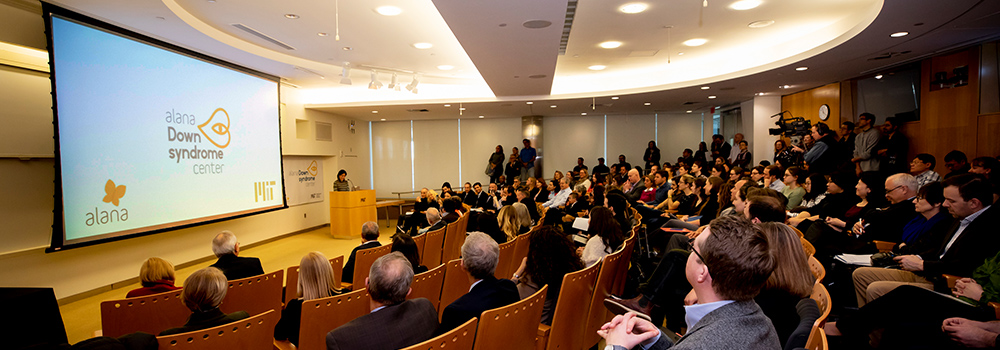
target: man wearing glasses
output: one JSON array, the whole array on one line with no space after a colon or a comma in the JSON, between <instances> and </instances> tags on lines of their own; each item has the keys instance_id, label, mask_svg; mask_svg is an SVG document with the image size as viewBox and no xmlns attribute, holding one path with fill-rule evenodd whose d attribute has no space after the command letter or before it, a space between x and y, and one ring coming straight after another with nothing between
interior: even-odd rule
<instances>
[{"instance_id":1,"label":"man wearing glasses","mask_svg":"<svg viewBox=\"0 0 1000 350\"><path fill-rule=\"evenodd\" d=\"M856 235L861 236L860 242L866 244L868 251L864 251L865 248L856 248L866 252L874 252L873 240L892 242L902 242L901 234L905 225L918 215L915 210L913 200L916 196L919 186L915 176L908 174L900 173L888 177L885 182L886 193L885 197L891 205L884 209L875 211L867 215L853 226L852 232Z\"/></svg>"},{"instance_id":2,"label":"man wearing glasses","mask_svg":"<svg viewBox=\"0 0 1000 350\"><path fill-rule=\"evenodd\" d=\"M652 323L630 312L617 316L598 331L608 344L606 348L616 350L631 349L639 345L646 350L711 348L726 349L777 349L782 348L773 325L753 299L764 285L774 268L775 260L769 253L766 237L758 227L745 218L733 217L723 217L714 220L693 243L685 267L686 278L697 296L698 303L685 307L688 332L674 343Z\"/></svg>"}]
</instances>

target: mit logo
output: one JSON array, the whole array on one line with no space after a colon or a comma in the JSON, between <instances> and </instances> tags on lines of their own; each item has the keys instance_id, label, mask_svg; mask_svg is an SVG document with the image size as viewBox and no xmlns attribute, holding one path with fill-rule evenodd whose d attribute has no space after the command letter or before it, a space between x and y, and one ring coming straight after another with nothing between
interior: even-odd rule
<instances>
[{"instance_id":1,"label":"mit logo","mask_svg":"<svg viewBox=\"0 0 1000 350\"><path fill-rule=\"evenodd\" d=\"M254 185L255 198L255 202L268 201L274 199L274 186L276 185L276 181L263 181L259 182L255 182Z\"/></svg>"}]
</instances>

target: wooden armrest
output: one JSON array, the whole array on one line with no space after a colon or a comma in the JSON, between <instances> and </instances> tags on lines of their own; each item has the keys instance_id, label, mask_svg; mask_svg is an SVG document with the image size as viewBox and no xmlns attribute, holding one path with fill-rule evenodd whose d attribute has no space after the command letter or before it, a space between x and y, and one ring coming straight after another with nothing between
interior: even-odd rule
<instances>
[{"instance_id":1,"label":"wooden armrest","mask_svg":"<svg viewBox=\"0 0 1000 350\"><path fill-rule=\"evenodd\" d=\"M551 327L543 324L539 324L535 342L535 350L544 350L546 349Z\"/></svg>"},{"instance_id":2,"label":"wooden armrest","mask_svg":"<svg viewBox=\"0 0 1000 350\"><path fill-rule=\"evenodd\" d=\"M947 281L947 285L949 289L954 289L957 281L963 277L961 277L947 274L942 274L942 278L943 276Z\"/></svg>"},{"instance_id":3,"label":"wooden armrest","mask_svg":"<svg viewBox=\"0 0 1000 350\"><path fill-rule=\"evenodd\" d=\"M539 324L537 332L537 335L546 337L550 334L551 326L543 324Z\"/></svg>"},{"instance_id":4,"label":"wooden armrest","mask_svg":"<svg viewBox=\"0 0 1000 350\"><path fill-rule=\"evenodd\" d=\"M273 340L273 348L279 350L296 350L296 346L288 341L286 340L281 341L277 340Z\"/></svg>"},{"instance_id":5,"label":"wooden armrest","mask_svg":"<svg viewBox=\"0 0 1000 350\"><path fill-rule=\"evenodd\" d=\"M353 291L353 287L352 289L353 284L351 283L345 282L341 282L341 287L342 289L351 290Z\"/></svg>"},{"instance_id":6,"label":"wooden armrest","mask_svg":"<svg viewBox=\"0 0 1000 350\"><path fill-rule=\"evenodd\" d=\"M676 213L679 211L675 209L668 209L663 211L666 213L672 213L670 214Z\"/></svg>"},{"instance_id":7,"label":"wooden armrest","mask_svg":"<svg viewBox=\"0 0 1000 350\"><path fill-rule=\"evenodd\" d=\"M1000 303L996 302L989 302L988 305L994 309L996 319L1000 319Z\"/></svg>"},{"instance_id":8,"label":"wooden armrest","mask_svg":"<svg viewBox=\"0 0 1000 350\"><path fill-rule=\"evenodd\" d=\"M873 242L875 243L876 247L879 251L880 252L891 252L893 248L897 243L884 241L874 240Z\"/></svg>"}]
</instances>

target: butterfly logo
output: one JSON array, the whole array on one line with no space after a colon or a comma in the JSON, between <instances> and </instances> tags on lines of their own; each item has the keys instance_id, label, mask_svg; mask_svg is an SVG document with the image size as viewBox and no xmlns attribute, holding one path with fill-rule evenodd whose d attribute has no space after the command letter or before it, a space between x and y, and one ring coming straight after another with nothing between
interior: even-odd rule
<instances>
[{"instance_id":1,"label":"butterfly logo","mask_svg":"<svg viewBox=\"0 0 1000 350\"><path fill-rule=\"evenodd\" d=\"M316 176L318 173L318 166L316 161L314 160L308 167L307 169L309 174L313 176Z\"/></svg>"},{"instance_id":2,"label":"butterfly logo","mask_svg":"<svg viewBox=\"0 0 1000 350\"><path fill-rule=\"evenodd\" d=\"M227 112L221 108L217 108L206 122L198 126L198 127L201 132L211 143L220 148L226 148L230 142L230 135L229 131L230 125L230 118ZM218 121L215 120L217 115L220 115ZM209 126L207 131L205 126Z\"/></svg>"},{"instance_id":3,"label":"butterfly logo","mask_svg":"<svg viewBox=\"0 0 1000 350\"><path fill-rule=\"evenodd\" d=\"M119 200L125 195L126 189L126 185L117 185L110 179L106 182L105 189L106 194L102 201L106 203L111 203L116 206L119 206Z\"/></svg>"}]
</instances>

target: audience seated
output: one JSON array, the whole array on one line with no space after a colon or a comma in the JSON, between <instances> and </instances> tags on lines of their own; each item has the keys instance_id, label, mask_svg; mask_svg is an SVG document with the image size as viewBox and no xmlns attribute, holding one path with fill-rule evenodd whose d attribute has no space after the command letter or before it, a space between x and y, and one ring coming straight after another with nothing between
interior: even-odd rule
<instances>
[{"instance_id":1,"label":"audience seated","mask_svg":"<svg viewBox=\"0 0 1000 350\"><path fill-rule=\"evenodd\" d=\"M944 159L946 168L950 171L945 176L945 180L953 176L969 173L971 169L971 165L968 163L968 159L965 153L957 150L954 150L945 155Z\"/></svg>"},{"instance_id":2,"label":"audience seated","mask_svg":"<svg viewBox=\"0 0 1000 350\"><path fill-rule=\"evenodd\" d=\"M559 180L559 190L553 198L543 203L542 206L547 208L558 207L563 206L566 202L572 189L570 189L568 179L565 177Z\"/></svg>"},{"instance_id":3,"label":"audience seated","mask_svg":"<svg viewBox=\"0 0 1000 350\"><path fill-rule=\"evenodd\" d=\"M696 349L776 349L781 348L775 329L753 299L765 285L775 266L774 258L770 254L768 241L762 230L745 218L725 217L714 220L704 232L696 238L685 266L686 278L694 290L698 303L686 307L685 319L689 331L674 343L652 323L642 319L635 319L632 313L617 316L610 322L601 327L599 334L604 337L608 345L619 346L629 349L641 344L643 349L658 350L674 347Z\"/></svg>"},{"instance_id":4,"label":"audience seated","mask_svg":"<svg viewBox=\"0 0 1000 350\"><path fill-rule=\"evenodd\" d=\"M833 256L858 247L865 246L865 242L859 240L857 236L850 232L856 222L869 213L883 207L885 202L884 190L885 180L878 172L863 172L860 177L855 188L855 193L861 201L841 211L827 211L825 219L822 224L818 222L809 226L808 231L804 232L805 238L811 242L817 250L816 258L825 263Z\"/></svg>"},{"instance_id":5,"label":"audience seated","mask_svg":"<svg viewBox=\"0 0 1000 350\"><path fill-rule=\"evenodd\" d=\"M228 280L235 280L264 274L260 259L251 257L239 257L240 249L239 243L235 235L229 231L222 231L213 239L212 246L213 252L218 259L212 266L220 270L224 273Z\"/></svg>"},{"instance_id":6,"label":"audience seated","mask_svg":"<svg viewBox=\"0 0 1000 350\"><path fill-rule=\"evenodd\" d=\"M625 240L620 224L614 219L614 214L610 209L603 207L594 207L590 214L588 233L590 237L582 251L582 259L585 266L589 266L600 261L605 256L615 252L622 247Z\"/></svg>"},{"instance_id":7,"label":"audience seated","mask_svg":"<svg viewBox=\"0 0 1000 350\"><path fill-rule=\"evenodd\" d=\"M926 153L922 153L915 156L915 158L910 162L909 169L909 173L915 177L919 188L929 183L941 181L941 176L933 170L937 161L934 156Z\"/></svg>"},{"instance_id":8,"label":"audience seated","mask_svg":"<svg viewBox=\"0 0 1000 350\"><path fill-rule=\"evenodd\" d=\"M126 297L130 298L162 293L174 290L181 289L175 286L175 273L173 265L162 259L157 257L153 257L146 260L141 267L139 275L142 287L129 291Z\"/></svg>"},{"instance_id":9,"label":"audience seated","mask_svg":"<svg viewBox=\"0 0 1000 350\"><path fill-rule=\"evenodd\" d=\"M858 182L857 177L851 172L836 172L831 174L825 184L826 192L825 198L817 204L809 208L801 210L795 216L788 219L789 225L796 227L802 232L807 232L813 223L818 222L824 226L827 217L841 215L854 205L859 202L855 188Z\"/></svg>"},{"instance_id":10,"label":"audience seated","mask_svg":"<svg viewBox=\"0 0 1000 350\"><path fill-rule=\"evenodd\" d=\"M903 227L901 239L893 248L893 252L899 255L913 254L936 248L940 245L948 231L955 221L947 209L942 207L944 202L943 187L940 182L932 182L921 187L913 201L917 215Z\"/></svg>"},{"instance_id":11,"label":"audience seated","mask_svg":"<svg viewBox=\"0 0 1000 350\"><path fill-rule=\"evenodd\" d=\"M452 223L458 220L461 216L463 212L464 204L458 197L452 197L444 201L442 205L443 213L440 219L446 224Z\"/></svg>"},{"instance_id":12,"label":"audience seated","mask_svg":"<svg viewBox=\"0 0 1000 350\"><path fill-rule=\"evenodd\" d=\"M783 182L785 186L780 191L788 200L788 204L787 209L790 210L800 205L806 192L802 185L804 181L804 170L796 166L791 166L786 169L784 173Z\"/></svg>"},{"instance_id":13,"label":"audience seated","mask_svg":"<svg viewBox=\"0 0 1000 350\"><path fill-rule=\"evenodd\" d=\"M219 309L228 289L228 283L225 275L218 269L211 266L194 272L185 280L181 300L187 308L191 310L192 314L183 326L167 329L158 334L162 336L190 332L213 327L237 321L249 317L248 313L244 311L235 312L227 315Z\"/></svg>"},{"instance_id":14,"label":"audience seated","mask_svg":"<svg viewBox=\"0 0 1000 350\"><path fill-rule=\"evenodd\" d=\"M431 338L438 327L437 313L432 303L425 298L405 299L411 291L410 286L414 276L412 267L407 259L398 251L379 258L372 265L369 278L365 281L369 296L369 306L371 313L355 319L329 332L326 337L327 350L354 349L393 350L416 344Z\"/></svg>"},{"instance_id":15,"label":"audience seated","mask_svg":"<svg viewBox=\"0 0 1000 350\"><path fill-rule=\"evenodd\" d=\"M529 210L527 205L523 203L513 203L512 206L516 215L516 219L520 226L519 236L521 234L527 233L533 225L534 223L529 213Z\"/></svg>"},{"instance_id":16,"label":"audience seated","mask_svg":"<svg viewBox=\"0 0 1000 350\"><path fill-rule=\"evenodd\" d=\"M413 269L415 275L428 271L428 267L420 264L420 256L418 248L414 240L408 235L403 234L393 237L391 252L399 252L404 255L410 263Z\"/></svg>"},{"instance_id":17,"label":"audience seated","mask_svg":"<svg viewBox=\"0 0 1000 350\"><path fill-rule=\"evenodd\" d=\"M511 206L506 206L500 209L499 216L488 213L483 213L477 218L478 226L478 231L486 234L494 239L498 244L507 242L515 239L518 234L518 229L516 219L516 214Z\"/></svg>"},{"instance_id":18,"label":"audience seated","mask_svg":"<svg viewBox=\"0 0 1000 350\"><path fill-rule=\"evenodd\" d=\"M426 188L422 188L420 192L420 196L414 204L414 210L406 215L399 216L398 232L410 232L411 227L426 227L430 222L426 220L426 213L429 208L436 208L440 206L432 194L432 192Z\"/></svg>"},{"instance_id":19,"label":"audience seated","mask_svg":"<svg viewBox=\"0 0 1000 350\"><path fill-rule=\"evenodd\" d=\"M800 205L788 210L795 212L800 212L813 207L821 203L826 198L827 192L827 182L826 177L822 174L814 173L805 178L804 189L805 189L805 193L802 198Z\"/></svg>"},{"instance_id":20,"label":"audience seated","mask_svg":"<svg viewBox=\"0 0 1000 350\"><path fill-rule=\"evenodd\" d=\"M799 319L796 308L797 303L804 298L808 298L812 292L815 280L808 265L808 258L797 234L788 226L779 222L764 222L759 225L762 231L766 235L771 255L775 261L775 268L760 293L754 299L774 326L781 344L785 344L798 325Z\"/></svg>"},{"instance_id":21,"label":"audience seated","mask_svg":"<svg viewBox=\"0 0 1000 350\"><path fill-rule=\"evenodd\" d=\"M443 219L442 221L441 215L437 208L427 208L427 210L425 215L427 222L431 224L427 227L421 228L417 231L418 235L423 234L427 232L435 231L445 227L447 223Z\"/></svg>"},{"instance_id":22,"label":"audience seated","mask_svg":"<svg viewBox=\"0 0 1000 350\"><path fill-rule=\"evenodd\" d=\"M764 182L764 186L779 192L783 190L785 186L784 182L782 181L784 173L781 167L777 165L772 165L765 167Z\"/></svg>"},{"instance_id":23,"label":"audience seated","mask_svg":"<svg viewBox=\"0 0 1000 350\"><path fill-rule=\"evenodd\" d=\"M329 261L322 253L315 251L307 254L301 259L298 272L299 276L296 288L297 298L289 301L281 312L281 317L274 329L274 339L281 341L286 340L297 346L299 342L299 335L302 307L304 301L328 297L338 294L333 271Z\"/></svg>"},{"instance_id":24,"label":"audience seated","mask_svg":"<svg viewBox=\"0 0 1000 350\"><path fill-rule=\"evenodd\" d=\"M462 258L459 266L467 273L471 286L469 292L460 297L446 307L443 312L438 334L447 332L473 318L480 316L484 311L508 305L516 302L520 299L517 287L513 282L507 279L497 279L494 274L499 258L499 248L497 242L485 234L477 232L472 232L467 237L462 247Z\"/></svg>"},{"instance_id":25,"label":"audience seated","mask_svg":"<svg viewBox=\"0 0 1000 350\"><path fill-rule=\"evenodd\" d=\"M513 277L514 281L518 282L517 287L521 300L535 293L545 285L549 285L543 309L541 321L542 324L550 325L561 286L563 278L566 274L585 268L577 253L572 241L559 229L544 225L529 232L529 248L527 257L523 260Z\"/></svg>"},{"instance_id":26,"label":"audience seated","mask_svg":"<svg viewBox=\"0 0 1000 350\"><path fill-rule=\"evenodd\" d=\"M378 242L379 234L379 229L377 223L373 221L363 223L361 235L362 244L354 248L350 254L343 268L342 281L348 283L354 283L353 279L355 263L355 256L358 251L361 250L378 247L382 245Z\"/></svg>"},{"instance_id":27,"label":"audience seated","mask_svg":"<svg viewBox=\"0 0 1000 350\"><path fill-rule=\"evenodd\" d=\"M852 231L855 235L862 236L863 240L869 242L876 240L891 242L900 242L903 227L918 215L914 210L914 199L919 188L916 179L912 175L901 173L890 176L885 183L885 197L891 204L883 210L874 211L866 215L853 226ZM867 252L875 252L874 246L870 246Z\"/></svg>"},{"instance_id":28,"label":"audience seated","mask_svg":"<svg viewBox=\"0 0 1000 350\"><path fill-rule=\"evenodd\" d=\"M540 215L536 204L529 195L529 191L527 187L522 187L517 189L515 193L516 195L517 202L523 204L528 213L529 220L532 222L536 222L540 219ZM533 182L534 178L529 178L529 182Z\"/></svg>"},{"instance_id":29,"label":"audience seated","mask_svg":"<svg viewBox=\"0 0 1000 350\"><path fill-rule=\"evenodd\" d=\"M958 225L953 225L939 246L916 254L899 256L893 258L901 264L901 270L863 267L854 271L853 276L859 307L884 295L896 287L903 285L912 285L940 290L948 290L941 278L940 274L949 274L959 276L970 276L974 268L986 259L995 255L1000 247L1000 235L994 234L1000 219L995 209L991 209L993 197L989 190L990 186L984 178L970 174L949 178L944 183L944 205L958 221Z\"/></svg>"}]
</instances>

